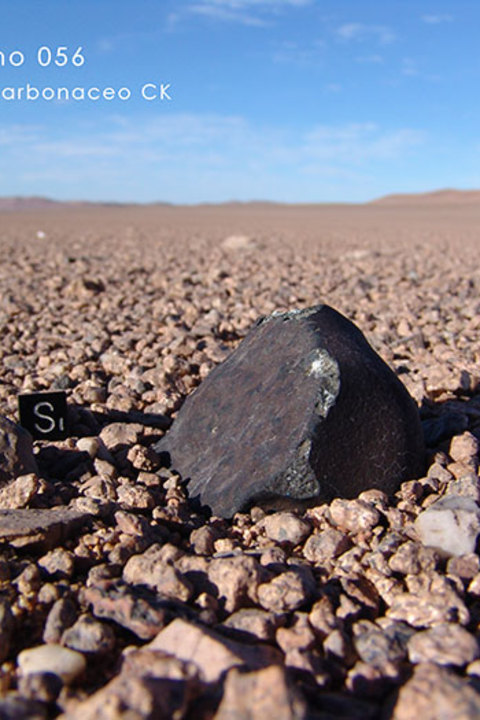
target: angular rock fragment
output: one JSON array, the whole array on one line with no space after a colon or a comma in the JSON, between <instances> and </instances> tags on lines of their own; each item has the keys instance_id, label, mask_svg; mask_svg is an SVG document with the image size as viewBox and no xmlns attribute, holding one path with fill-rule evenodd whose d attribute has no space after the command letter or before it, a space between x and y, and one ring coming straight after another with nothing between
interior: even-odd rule
<instances>
[{"instance_id":1,"label":"angular rock fragment","mask_svg":"<svg viewBox=\"0 0 480 720\"><path fill-rule=\"evenodd\" d=\"M307 567L296 567L281 573L272 580L259 586L258 591L259 602L264 609L279 613L287 612L296 610L306 604L314 595L316 589L315 578Z\"/></svg>"},{"instance_id":2,"label":"angular rock fragment","mask_svg":"<svg viewBox=\"0 0 480 720\"><path fill-rule=\"evenodd\" d=\"M96 617L110 620L129 630L140 638L146 640L154 638L173 618L183 614L189 616L195 616L195 612L182 604L161 596L156 596L149 592L130 588L120 581L112 581L106 580L94 586L85 588L82 594L84 601L92 607L92 612Z\"/></svg>"},{"instance_id":3,"label":"angular rock fragment","mask_svg":"<svg viewBox=\"0 0 480 720\"><path fill-rule=\"evenodd\" d=\"M471 466L471 467L476 473L479 463L478 456L480 444L478 439L471 432L464 432L463 434L452 438L450 445L449 454L455 462L464 463Z\"/></svg>"},{"instance_id":4,"label":"angular rock fragment","mask_svg":"<svg viewBox=\"0 0 480 720\"><path fill-rule=\"evenodd\" d=\"M256 608L243 608L232 614L223 622L222 627L235 630L237 634L245 635L245 639L250 639L272 641L275 636L275 631L277 627L282 621L281 616Z\"/></svg>"},{"instance_id":5,"label":"angular rock fragment","mask_svg":"<svg viewBox=\"0 0 480 720\"><path fill-rule=\"evenodd\" d=\"M87 654L93 654L104 655L111 651L115 645L115 635L111 627L105 623L94 619L87 615L83 615L69 628L62 634L62 645L79 652Z\"/></svg>"},{"instance_id":6,"label":"angular rock fragment","mask_svg":"<svg viewBox=\"0 0 480 720\"><path fill-rule=\"evenodd\" d=\"M479 647L476 638L464 628L453 623L444 623L432 627L426 630L417 633L411 637L408 643L409 658L412 663L433 662L441 665L464 666L478 658L479 654Z\"/></svg>"},{"instance_id":7,"label":"angular rock fragment","mask_svg":"<svg viewBox=\"0 0 480 720\"><path fill-rule=\"evenodd\" d=\"M457 622L465 626L470 619L469 612L463 602L452 589L450 593L432 592L425 592L416 594L399 592L393 596L392 603L386 614L389 618L405 622L414 627L429 627L440 623Z\"/></svg>"},{"instance_id":8,"label":"angular rock fragment","mask_svg":"<svg viewBox=\"0 0 480 720\"><path fill-rule=\"evenodd\" d=\"M409 633L408 625L401 623L394 623L388 628L382 628L368 620L360 620L353 626L354 636L354 647L361 660L366 663L380 669L390 663L397 664L405 659L407 653L406 640L401 636ZM410 634L414 633L410 628Z\"/></svg>"},{"instance_id":9,"label":"angular rock fragment","mask_svg":"<svg viewBox=\"0 0 480 720\"><path fill-rule=\"evenodd\" d=\"M480 694L467 679L460 677L450 670L431 663L422 663L416 667L412 678L406 682L400 690L392 714L387 715L394 720L410 720L415 717L423 720L472 720L480 716Z\"/></svg>"},{"instance_id":10,"label":"angular rock fragment","mask_svg":"<svg viewBox=\"0 0 480 720\"><path fill-rule=\"evenodd\" d=\"M285 500L318 502L337 496L351 498L368 488L376 487L392 494L401 482L421 473L423 465L423 435L416 406L403 385L369 345L358 328L330 307L320 305L306 310L277 313L259 320L238 348L220 365L216 367L198 389L186 400L170 430L154 447L189 482L189 495L210 507L216 515L227 517L255 502Z\"/></svg>"},{"instance_id":11,"label":"angular rock fragment","mask_svg":"<svg viewBox=\"0 0 480 720\"><path fill-rule=\"evenodd\" d=\"M32 473L18 477L12 482L0 489L0 509L14 509L25 508L33 498L38 491L39 483L37 475Z\"/></svg>"},{"instance_id":12,"label":"angular rock fragment","mask_svg":"<svg viewBox=\"0 0 480 720\"><path fill-rule=\"evenodd\" d=\"M217 682L223 673L233 667L244 666L250 669L258 669L281 663L281 653L271 646L249 645L229 639L206 627L187 622L181 618L177 618L164 629L146 647L152 650L160 650L166 653L173 655L180 660L193 663L197 668L201 679L207 682Z\"/></svg>"},{"instance_id":13,"label":"angular rock fragment","mask_svg":"<svg viewBox=\"0 0 480 720\"><path fill-rule=\"evenodd\" d=\"M253 557L241 555L236 557L226 558L214 558L209 564L207 572L208 578L212 585L217 591L219 601L228 613L234 612L240 608L244 602L249 600L253 602L257 601L258 586L262 579L262 569L258 562Z\"/></svg>"},{"instance_id":14,"label":"angular rock fragment","mask_svg":"<svg viewBox=\"0 0 480 720\"><path fill-rule=\"evenodd\" d=\"M319 564L323 564L334 559L350 548L350 541L347 535L333 528L329 528L319 533L311 535L304 546L303 553L307 560Z\"/></svg>"},{"instance_id":15,"label":"angular rock fragment","mask_svg":"<svg viewBox=\"0 0 480 720\"><path fill-rule=\"evenodd\" d=\"M418 515L415 521L415 529L423 544L436 548L444 554L455 556L466 555L475 551L477 537L480 532L480 508L472 498L455 495L447 495L434 503Z\"/></svg>"},{"instance_id":16,"label":"angular rock fragment","mask_svg":"<svg viewBox=\"0 0 480 720\"><path fill-rule=\"evenodd\" d=\"M155 590L163 596L182 601L187 601L192 597L193 589L191 585L172 564L162 561L162 547L153 544L144 554L135 555L128 560L123 571L123 579L128 583L134 585L144 585Z\"/></svg>"},{"instance_id":17,"label":"angular rock fragment","mask_svg":"<svg viewBox=\"0 0 480 720\"><path fill-rule=\"evenodd\" d=\"M265 532L266 536L277 542L297 545L301 543L307 538L311 531L311 524L306 520L298 517L294 514L290 512L281 512L266 517L264 522Z\"/></svg>"},{"instance_id":18,"label":"angular rock fragment","mask_svg":"<svg viewBox=\"0 0 480 720\"><path fill-rule=\"evenodd\" d=\"M55 548L39 559L37 564L49 575L59 579L69 579L73 575L75 567L75 555L70 551L60 548Z\"/></svg>"},{"instance_id":19,"label":"angular rock fragment","mask_svg":"<svg viewBox=\"0 0 480 720\"><path fill-rule=\"evenodd\" d=\"M276 641L282 651L286 654L290 653L295 650L308 650L314 647L317 641L314 631L309 621L307 613L302 612L298 612L293 614L291 622L289 622L287 627L279 627L276 633Z\"/></svg>"},{"instance_id":20,"label":"angular rock fragment","mask_svg":"<svg viewBox=\"0 0 480 720\"><path fill-rule=\"evenodd\" d=\"M132 651L125 656L120 673L112 679L109 683L82 702L68 703L65 714L58 720L85 720L86 718L102 720L121 720L121 718L151 718L179 720L185 718L189 703L198 694L198 683L194 666L180 661L171 656L167 656L160 652L142 649Z\"/></svg>"},{"instance_id":21,"label":"angular rock fragment","mask_svg":"<svg viewBox=\"0 0 480 720\"><path fill-rule=\"evenodd\" d=\"M33 452L31 435L23 428L15 423L0 415L0 485L5 485L12 481L18 476L33 473L39 473Z\"/></svg>"},{"instance_id":22,"label":"angular rock fragment","mask_svg":"<svg viewBox=\"0 0 480 720\"><path fill-rule=\"evenodd\" d=\"M100 437L106 447L110 452L114 452L124 447L129 447L137 442L143 430L143 426L138 423L128 423L114 422L104 427L100 434Z\"/></svg>"},{"instance_id":23,"label":"angular rock fragment","mask_svg":"<svg viewBox=\"0 0 480 720\"><path fill-rule=\"evenodd\" d=\"M436 554L433 549L424 547L419 543L409 541L402 544L390 558L388 561L388 566L393 572L405 575L412 575L417 574L423 570L425 572L430 572L435 569Z\"/></svg>"},{"instance_id":24,"label":"angular rock fragment","mask_svg":"<svg viewBox=\"0 0 480 720\"><path fill-rule=\"evenodd\" d=\"M66 629L73 625L77 618L78 613L76 606L70 598L61 598L54 603L49 613L44 627L43 638L44 643L49 644L54 643L59 644L63 633Z\"/></svg>"},{"instance_id":25,"label":"angular rock fragment","mask_svg":"<svg viewBox=\"0 0 480 720\"><path fill-rule=\"evenodd\" d=\"M215 716L216 720L262 720L266 717L271 717L277 720L307 720L308 714L306 704L299 691L289 679L285 670L277 665L254 672L242 672L236 668L231 669L226 678L222 700Z\"/></svg>"},{"instance_id":26,"label":"angular rock fragment","mask_svg":"<svg viewBox=\"0 0 480 720\"><path fill-rule=\"evenodd\" d=\"M56 546L75 529L92 517L89 513L60 506L47 509L24 509L0 510L0 541L5 540L15 547L37 546L46 549Z\"/></svg>"},{"instance_id":27,"label":"angular rock fragment","mask_svg":"<svg viewBox=\"0 0 480 720\"><path fill-rule=\"evenodd\" d=\"M332 521L336 526L352 533L371 530L378 522L380 518L379 512L370 504L362 500L353 500L349 501L337 498L331 504L329 510L329 514Z\"/></svg>"},{"instance_id":28,"label":"angular rock fragment","mask_svg":"<svg viewBox=\"0 0 480 720\"><path fill-rule=\"evenodd\" d=\"M455 575L465 580L471 580L480 572L480 559L477 554L472 553L461 556L454 556L449 559L446 566L447 573Z\"/></svg>"}]
</instances>

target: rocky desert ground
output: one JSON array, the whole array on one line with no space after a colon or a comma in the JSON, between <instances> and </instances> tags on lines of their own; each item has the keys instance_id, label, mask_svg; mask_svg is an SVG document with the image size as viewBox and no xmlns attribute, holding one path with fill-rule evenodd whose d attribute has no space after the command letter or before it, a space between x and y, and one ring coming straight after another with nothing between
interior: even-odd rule
<instances>
[{"instance_id":1,"label":"rocky desert ground","mask_svg":"<svg viewBox=\"0 0 480 720\"><path fill-rule=\"evenodd\" d=\"M15 446L15 430L5 430L1 456L0 521L0 714L1 718L260 720L389 720L467 720L480 717L480 560L474 543L480 530L478 469L480 430L480 203L475 195L398 199L363 205L290 206L259 204L190 207L38 206L0 211L0 354L0 415L18 423L18 394L57 389L67 392L70 422L67 440L35 440L33 466L26 447ZM380 355L398 375L419 406L427 441L424 474L404 482L393 497L376 490L302 510L270 511L255 506L224 521L189 505L188 488L174 469L163 469L152 446L162 437L188 394L236 347L259 315L327 303L355 322ZM442 550L420 533L415 518L448 497L467 500L453 515L454 527Z\"/></svg>"}]
</instances>

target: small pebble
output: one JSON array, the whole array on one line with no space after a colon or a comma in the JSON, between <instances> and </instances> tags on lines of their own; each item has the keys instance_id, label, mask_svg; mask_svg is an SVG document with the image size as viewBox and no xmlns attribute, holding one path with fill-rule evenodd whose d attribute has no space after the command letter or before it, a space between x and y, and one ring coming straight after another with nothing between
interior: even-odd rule
<instances>
[{"instance_id":1,"label":"small pebble","mask_svg":"<svg viewBox=\"0 0 480 720\"><path fill-rule=\"evenodd\" d=\"M77 678L82 675L86 668L86 661L83 654L57 644L50 644L48 645L42 645L24 650L18 655L18 663L19 669L22 675L32 675L36 673L52 673L60 678L66 685L70 684Z\"/></svg>"},{"instance_id":2,"label":"small pebble","mask_svg":"<svg viewBox=\"0 0 480 720\"><path fill-rule=\"evenodd\" d=\"M462 627L452 623L453 624L440 624L412 636L408 642L408 650L409 658L412 663L433 662L443 665L463 666L476 660L479 656L479 647L477 639Z\"/></svg>"},{"instance_id":3,"label":"small pebble","mask_svg":"<svg viewBox=\"0 0 480 720\"><path fill-rule=\"evenodd\" d=\"M419 514L415 521L415 529L421 541L426 545L436 548L447 555L466 555L475 551L477 537L480 532L480 509L476 502L471 498L455 495L447 495L431 505Z\"/></svg>"},{"instance_id":4,"label":"small pebble","mask_svg":"<svg viewBox=\"0 0 480 720\"><path fill-rule=\"evenodd\" d=\"M266 517L264 521L265 532L267 537L280 543L288 543L295 546L301 543L307 538L311 531L311 524L307 521L290 512L280 512Z\"/></svg>"}]
</instances>

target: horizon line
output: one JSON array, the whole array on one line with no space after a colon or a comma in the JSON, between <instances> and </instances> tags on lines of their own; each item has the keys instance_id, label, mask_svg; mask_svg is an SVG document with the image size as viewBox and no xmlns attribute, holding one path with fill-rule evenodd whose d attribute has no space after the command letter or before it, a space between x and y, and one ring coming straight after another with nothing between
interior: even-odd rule
<instances>
[{"instance_id":1,"label":"horizon line","mask_svg":"<svg viewBox=\"0 0 480 720\"><path fill-rule=\"evenodd\" d=\"M461 195L466 198L475 195L480 202L480 188L461 189L457 188L438 188L440 189L411 192L404 192L400 191L378 196L364 201L340 200L297 201L257 199L240 200L236 199L209 201L185 202L178 202L159 200L146 201L124 200L59 199L54 197L39 195L0 195L0 210L26 208L39 209L51 206L83 206L144 207L161 206L174 208L179 207L231 206L262 205L281 206L352 205L357 206L386 203L390 201L395 202L410 199L420 199L445 200L449 197L459 199Z\"/></svg>"}]
</instances>

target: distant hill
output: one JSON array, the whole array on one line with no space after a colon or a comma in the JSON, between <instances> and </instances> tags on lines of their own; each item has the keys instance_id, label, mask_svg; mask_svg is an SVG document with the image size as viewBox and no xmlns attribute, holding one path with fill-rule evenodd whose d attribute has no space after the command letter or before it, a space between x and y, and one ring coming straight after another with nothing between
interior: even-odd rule
<instances>
[{"instance_id":1,"label":"distant hill","mask_svg":"<svg viewBox=\"0 0 480 720\"><path fill-rule=\"evenodd\" d=\"M40 209L54 207L62 204L62 203L48 198L32 196L34 197L0 197L0 210L12 210L14 211L28 209Z\"/></svg>"},{"instance_id":2,"label":"distant hill","mask_svg":"<svg viewBox=\"0 0 480 720\"><path fill-rule=\"evenodd\" d=\"M413 194L392 194L373 200L368 204L383 205L435 205L452 204L456 205L473 204L480 204L480 190L465 190L443 189L436 191Z\"/></svg>"},{"instance_id":3,"label":"distant hill","mask_svg":"<svg viewBox=\"0 0 480 720\"><path fill-rule=\"evenodd\" d=\"M37 210L59 208L63 207L68 208L95 207L125 207L142 205L141 203L107 202L79 201L62 201L44 197L36 196L26 197L18 196L12 197L0 197L0 211L10 211ZM145 204L145 206L166 207L171 205L169 202L157 202Z\"/></svg>"},{"instance_id":4,"label":"distant hill","mask_svg":"<svg viewBox=\"0 0 480 720\"><path fill-rule=\"evenodd\" d=\"M50 198L35 196L28 197L20 196L12 197L0 197L0 211L10 210L15 211L55 208L98 207L175 207L174 203L162 201L157 201L142 203L133 202L97 201L67 201L55 200ZM230 207L234 208L251 206L260 208L280 205L283 203L279 203L261 200L254 201L232 201L213 203L198 203L198 207Z\"/></svg>"},{"instance_id":5,"label":"distant hill","mask_svg":"<svg viewBox=\"0 0 480 720\"><path fill-rule=\"evenodd\" d=\"M404 205L413 206L480 204L480 190L465 190L443 189L431 192L404 194L390 194L365 203L365 205L388 206L400 206ZM173 203L159 201L147 203L76 201L64 201L38 196L25 197L21 196L0 197L0 212L5 211L44 210L57 208L108 207L113 208L130 207L176 207ZM198 207L248 208L250 207L255 209L285 207L289 205L311 207L329 205L351 204L353 203L285 203L265 200L237 201L233 201L214 203L199 203Z\"/></svg>"}]
</instances>

